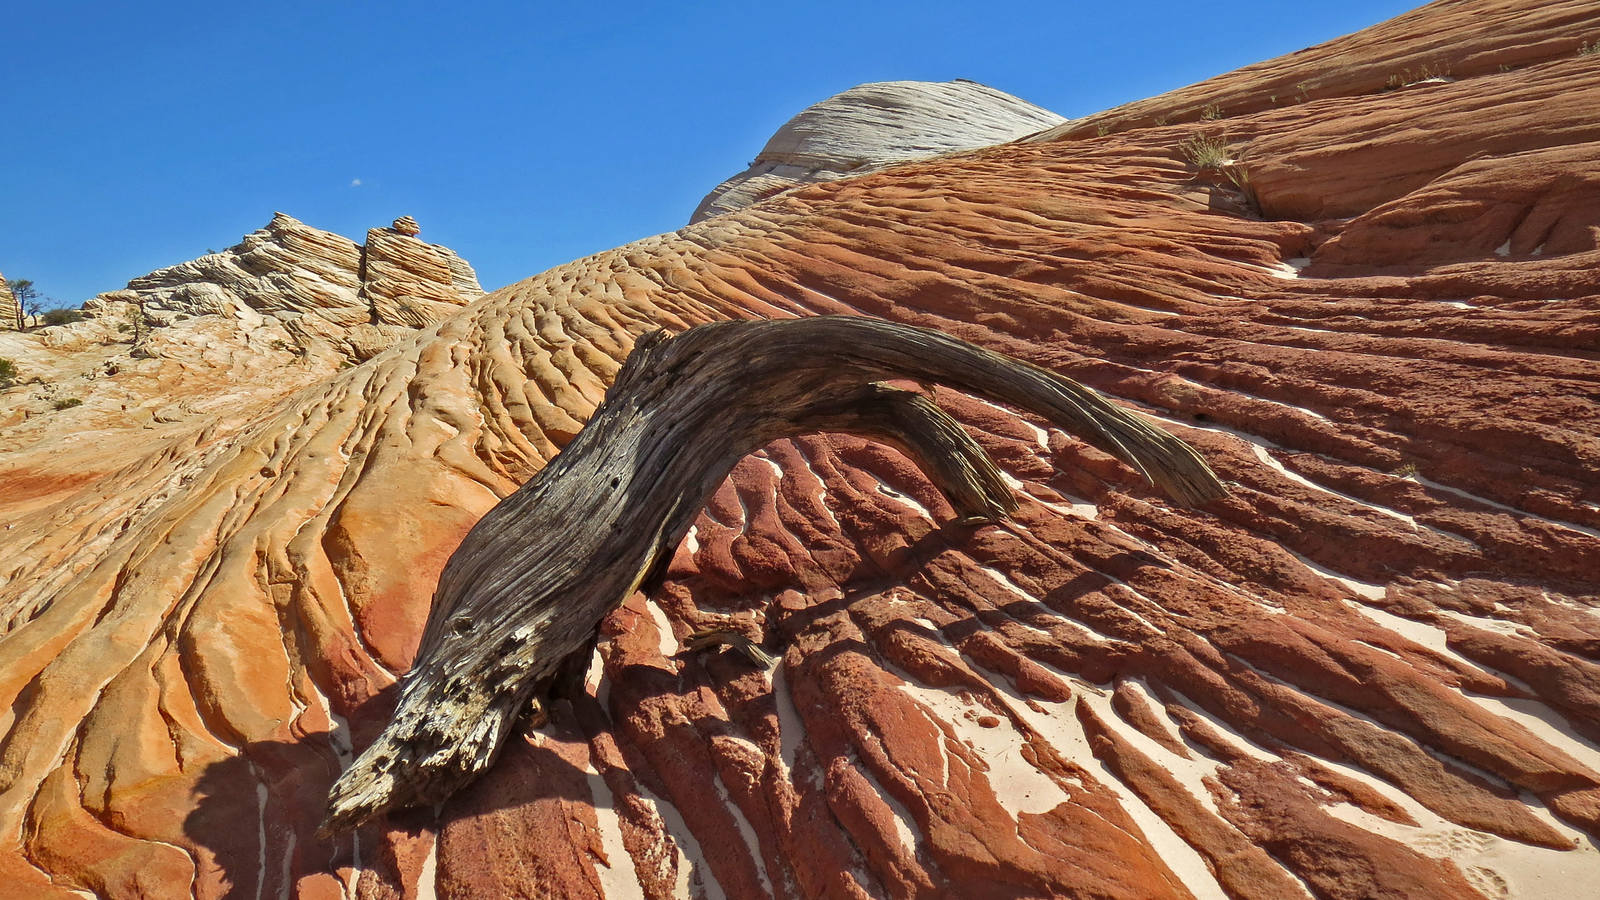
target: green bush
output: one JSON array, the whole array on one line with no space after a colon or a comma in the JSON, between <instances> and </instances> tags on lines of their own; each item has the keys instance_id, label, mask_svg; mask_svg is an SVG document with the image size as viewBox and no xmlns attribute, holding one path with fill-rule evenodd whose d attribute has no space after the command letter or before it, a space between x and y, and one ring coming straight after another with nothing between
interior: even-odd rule
<instances>
[{"instance_id":1,"label":"green bush","mask_svg":"<svg viewBox=\"0 0 1600 900\"><path fill-rule=\"evenodd\" d=\"M43 313L41 319L43 326L53 326L73 323L80 321L84 318L82 311L77 309L53 309Z\"/></svg>"},{"instance_id":2,"label":"green bush","mask_svg":"<svg viewBox=\"0 0 1600 900\"><path fill-rule=\"evenodd\" d=\"M81 399L75 398L68 398L55 401L53 405L55 410L64 410L82 405Z\"/></svg>"},{"instance_id":3,"label":"green bush","mask_svg":"<svg viewBox=\"0 0 1600 900\"><path fill-rule=\"evenodd\" d=\"M0 389L5 389L14 385L17 377L17 369L14 362L7 358L0 358Z\"/></svg>"}]
</instances>

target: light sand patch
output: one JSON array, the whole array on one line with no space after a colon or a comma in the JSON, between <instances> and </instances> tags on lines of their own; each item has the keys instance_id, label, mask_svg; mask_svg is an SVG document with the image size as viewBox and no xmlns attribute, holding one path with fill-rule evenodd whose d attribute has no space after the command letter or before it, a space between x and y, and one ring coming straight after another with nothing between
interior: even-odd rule
<instances>
[{"instance_id":1,"label":"light sand patch","mask_svg":"<svg viewBox=\"0 0 1600 900\"><path fill-rule=\"evenodd\" d=\"M1265 269L1268 273L1280 278L1292 280L1301 278L1301 271L1310 264L1310 259L1306 257L1296 257L1279 262Z\"/></svg>"},{"instance_id":2,"label":"light sand patch","mask_svg":"<svg viewBox=\"0 0 1600 900\"><path fill-rule=\"evenodd\" d=\"M983 774L997 798L1002 798L1014 814L1047 812L1070 799L1066 791L1050 777L1027 762L1021 754L1026 739L1003 719L998 727L983 728L966 714L992 715L988 709L953 692L909 682L901 685L901 689L953 730L957 742L964 744L988 764L990 770ZM947 754L945 783L948 784L949 759Z\"/></svg>"},{"instance_id":3,"label":"light sand patch","mask_svg":"<svg viewBox=\"0 0 1600 900\"><path fill-rule=\"evenodd\" d=\"M438 842L436 834L423 861L416 886L416 900L437 900L437 862ZM637 890L638 881L634 880L632 887Z\"/></svg>"},{"instance_id":4,"label":"light sand patch","mask_svg":"<svg viewBox=\"0 0 1600 900\"><path fill-rule=\"evenodd\" d=\"M776 480L781 481L784 474L783 470L779 464L765 454L765 451L760 453L754 454L752 458L767 465L772 471Z\"/></svg>"},{"instance_id":5,"label":"light sand patch","mask_svg":"<svg viewBox=\"0 0 1600 900\"><path fill-rule=\"evenodd\" d=\"M1159 609L1161 607L1149 598L1123 581L1102 573L1098 573L1111 580L1111 586L1119 588L1136 599ZM1152 632L1158 634L1163 633L1163 629L1159 628L1135 609L1128 606L1119 604L1119 609Z\"/></svg>"},{"instance_id":6,"label":"light sand patch","mask_svg":"<svg viewBox=\"0 0 1600 900\"><path fill-rule=\"evenodd\" d=\"M670 620L656 603L647 601L646 605L658 630L659 651L670 664L680 649L680 644L672 628Z\"/></svg>"},{"instance_id":7,"label":"light sand patch","mask_svg":"<svg viewBox=\"0 0 1600 900\"><path fill-rule=\"evenodd\" d=\"M891 817L896 835L906 854L914 857L917 851L918 833L908 809L883 787L869 767L858 762L855 767L856 771L866 779L891 812Z\"/></svg>"},{"instance_id":8,"label":"light sand patch","mask_svg":"<svg viewBox=\"0 0 1600 900\"><path fill-rule=\"evenodd\" d=\"M909 496L898 491L891 487L874 473L863 469L876 481L876 491L894 503L903 507L922 517L931 521L935 520L932 513L923 505Z\"/></svg>"},{"instance_id":9,"label":"light sand patch","mask_svg":"<svg viewBox=\"0 0 1600 900\"><path fill-rule=\"evenodd\" d=\"M1256 744L1249 738L1178 691L1173 691L1174 702L1205 721L1215 733L1237 751L1264 762L1280 762L1282 758L1268 751Z\"/></svg>"},{"instance_id":10,"label":"light sand patch","mask_svg":"<svg viewBox=\"0 0 1600 900\"><path fill-rule=\"evenodd\" d=\"M1535 814L1578 842L1577 849L1564 851L1527 845L1450 823L1419 804L1402 791L1360 769L1324 760L1323 765L1365 784L1404 809L1420 825L1407 826L1378 817L1343 802L1324 807L1331 815L1365 830L1395 840L1421 854L1454 863L1474 886L1490 897L1511 900L1581 896L1583 892L1577 885L1600 883L1600 852L1591 840L1559 822L1536 802L1529 805Z\"/></svg>"},{"instance_id":11,"label":"light sand patch","mask_svg":"<svg viewBox=\"0 0 1600 900\"><path fill-rule=\"evenodd\" d=\"M788 683L787 668L781 661L771 675L770 686L776 702L780 732L780 760L786 778L793 784L792 775L801 743L805 738L804 725L792 697Z\"/></svg>"},{"instance_id":12,"label":"light sand patch","mask_svg":"<svg viewBox=\"0 0 1600 900\"><path fill-rule=\"evenodd\" d=\"M721 776L719 769L713 784L723 804L733 818L744 842L749 858L753 861L762 884L768 896L776 896L765 866L765 858L761 851L759 839L744 812L733 800ZM747 751L753 751L753 759L759 760L764 756L759 749L747 741L741 742ZM739 738L725 737L721 740L741 741Z\"/></svg>"},{"instance_id":13,"label":"light sand patch","mask_svg":"<svg viewBox=\"0 0 1600 900\"><path fill-rule=\"evenodd\" d=\"M1339 583L1358 595L1371 600L1382 600L1387 596L1387 590L1385 586L1358 580L1338 573L1314 562L1299 554L1284 548L1287 552L1310 570L1325 578Z\"/></svg>"},{"instance_id":14,"label":"light sand patch","mask_svg":"<svg viewBox=\"0 0 1600 900\"><path fill-rule=\"evenodd\" d=\"M1162 819L1140 801L1106 769L1104 778L1119 792L1130 799L1123 803L1163 860L1199 900L1222 900L1228 896L1212 870L1211 864ZM1121 738L1167 770L1194 799L1211 812L1220 816L1213 797L1202 781L1205 777L1214 775L1221 765L1198 755L1194 760L1179 757L1135 729L1125 726L1113 707L1109 696L1084 694L1081 701L1090 705L1102 721Z\"/></svg>"},{"instance_id":15,"label":"light sand patch","mask_svg":"<svg viewBox=\"0 0 1600 900\"><path fill-rule=\"evenodd\" d=\"M1031 430L1035 436L1035 442L1041 450L1048 452L1049 448L1048 441L1049 431L1034 424L1014 411L998 404L982 398L973 398L979 403L1016 420Z\"/></svg>"},{"instance_id":16,"label":"light sand patch","mask_svg":"<svg viewBox=\"0 0 1600 900\"><path fill-rule=\"evenodd\" d=\"M902 689L951 728L958 740L980 756L991 767L985 776L997 798L1016 814L1046 812L1071 798L1058 782L1024 759L1021 751L1028 738L1012 724L1017 718L1075 765L1086 771L1099 773L1099 781L1119 798L1121 804L1175 875L1201 900L1225 900L1226 895L1203 857L1177 835L1167 823L1128 790L1119 788L1120 782L1093 754L1073 707L1080 697L1091 704L1113 728L1120 720L1110 706L1109 693L1073 677L1087 688L1063 703L1024 698L1008 680L965 655L959 657L1002 695L1005 708L1016 718L1002 717L998 726L984 729L974 719L989 713L988 708L951 691L921 685L904 672L895 671L902 679ZM1151 758L1185 765L1195 784L1206 772L1204 761L1181 759L1142 735L1137 735L1140 744L1155 747L1161 752ZM1202 785L1202 802L1215 809ZM949 762L947 754L945 766L947 782Z\"/></svg>"},{"instance_id":17,"label":"light sand patch","mask_svg":"<svg viewBox=\"0 0 1600 900\"><path fill-rule=\"evenodd\" d=\"M595 647L585 674L585 689L596 701L602 710L609 711L609 700L610 680L606 676L604 665L605 661L604 651L609 645L609 639L602 639Z\"/></svg>"},{"instance_id":18,"label":"light sand patch","mask_svg":"<svg viewBox=\"0 0 1600 900\"><path fill-rule=\"evenodd\" d=\"M825 481L811 468L808 460L807 467L819 486L815 495L816 505L832 526L835 533L843 530L832 509L828 504L828 493Z\"/></svg>"},{"instance_id":19,"label":"light sand patch","mask_svg":"<svg viewBox=\"0 0 1600 900\"><path fill-rule=\"evenodd\" d=\"M1095 520L1100 516L1097 505L1081 500L1066 505L1041 498L1029 491L1021 481L1002 469L1001 477L1013 491L1027 497L1042 506L1064 516Z\"/></svg>"},{"instance_id":20,"label":"light sand patch","mask_svg":"<svg viewBox=\"0 0 1600 900\"><path fill-rule=\"evenodd\" d=\"M615 808L615 798L604 778L598 774L591 761L585 772L587 782L593 799L601 848L606 860L605 864L596 864L595 868L606 897L625 897L635 895L639 890L640 881L633 859L626 849L620 827L620 818Z\"/></svg>"},{"instance_id":21,"label":"light sand patch","mask_svg":"<svg viewBox=\"0 0 1600 900\"><path fill-rule=\"evenodd\" d=\"M657 878L666 878L668 865L675 863L677 877L674 889L674 897L692 897L691 884L696 883L702 887L706 900L727 900L726 895L706 862L703 850L675 806L657 797L642 784L636 784L640 799L646 808L661 824L661 830L675 848L676 854L663 854ZM637 880L635 886L622 896L635 896L637 892Z\"/></svg>"},{"instance_id":22,"label":"light sand patch","mask_svg":"<svg viewBox=\"0 0 1600 900\"><path fill-rule=\"evenodd\" d=\"M1006 696L1008 709L1068 760L1088 772L1095 774L1099 782L1112 792L1163 861L1189 890L1202 900L1225 900L1226 896L1203 857L1176 834L1169 825L1110 773L1092 753L1081 725L1073 711L1075 702L1097 694L1109 706L1109 700L1099 691L1079 692L1076 698L1061 702L1033 700L1043 712L1038 711L1004 679L982 667L974 665L996 689ZM1003 720L1000 728L978 730L1011 732L1019 751L1023 738ZM1019 764L1037 775L1048 778L1023 760L1018 752L1014 766ZM994 757L980 746L979 750L994 767ZM1012 793L1000 793L996 792L1009 804ZM991 771L991 785L998 784ZM1029 811L1018 806L1017 812Z\"/></svg>"}]
</instances>

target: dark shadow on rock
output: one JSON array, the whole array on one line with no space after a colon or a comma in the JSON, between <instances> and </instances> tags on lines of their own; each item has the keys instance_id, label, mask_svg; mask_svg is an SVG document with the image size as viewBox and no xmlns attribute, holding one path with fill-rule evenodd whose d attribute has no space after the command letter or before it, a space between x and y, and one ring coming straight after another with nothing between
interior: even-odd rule
<instances>
[{"instance_id":1,"label":"dark shadow on rock","mask_svg":"<svg viewBox=\"0 0 1600 900\"><path fill-rule=\"evenodd\" d=\"M326 731L292 742L264 741L247 744L238 755L208 766L197 781L195 805L183 823L184 835L212 855L230 899L291 895L295 878L317 871L331 871L351 860L351 841L336 843L316 840L314 833L328 790L338 772L337 759ZM209 880L203 864L198 879Z\"/></svg>"},{"instance_id":2,"label":"dark shadow on rock","mask_svg":"<svg viewBox=\"0 0 1600 900\"><path fill-rule=\"evenodd\" d=\"M184 834L213 858L215 868L200 877L227 884L226 897L295 895L299 879L352 866L360 854L363 896L400 897L415 880L435 829L439 834L438 879L453 891L549 895L583 894L585 881L568 883L585 864L569 833L568 804L594 805L607 801L592 794L585 745L599 732L615 729L610 713L587 695L581 678L563 679L550 699L551 722L536 729L545 739L530 740L531 729L510 738L497 762L438 809L397 810L352 834L325 841L314 836L340 765L330 734L318 731L293 741L261 741L246 745L237 756L208 766L196 785L196 804L184 823ZM770 610L765 646L778 655L798 635L867 598L907 584L940 554L967 543L976 526L947 522L889 554L883 565L864 558L836 597L798 609ZM682 692L685 681L734 676L747 665L739 658L685 654L692 667L676 673L653 665L629 665L616 672L611 687L612 707L627 715L660 696ZM659 754L637 745L632 730L617 739L629 769L606 775L612 805L627 806L635 777L655 793L673 794L649 761ZM366 701L350 718L357 755L379 734L393 712L398 685ZM807 659L800 671L807 672L846 651L876 656L871 644L847 640ZM945 629L957 640L987 626L985 611L974 610ZM1046 603L1070 602L1072 594L1099 586L1099 579L1087 574L1054 591ZM659 738L667 743L706 739L673 732Z\"/></svg>"},{"instance_id":3,"label":"dark shadow on rock","mask_svg":"<svg viewBox=\"0 0 1600 900\"><path fill-rule=\"evenodd\" d=\"M185 835L211 857L210 867L201 853L200 882L219 881L226 886L224 897L295 896L297 880L320 872L330 875L355 863L358 845L363 867L392 879L395 873L384 871L392 840L386 836L396 832L417 836L423 826L403 814L329 841L314 835L326 807L328 791L341 770L334 735L322 730L290 741L263 740L246 744L236 756L208 765L196 782L194 806L182 824ZM353 736L337 735L338 740L354 739L356 753L379 732L393 709L398 687L392 686L369 699L349 717ZM431 825L432 813L428 810L425 821Z\"/></svg>"}]
</instances>

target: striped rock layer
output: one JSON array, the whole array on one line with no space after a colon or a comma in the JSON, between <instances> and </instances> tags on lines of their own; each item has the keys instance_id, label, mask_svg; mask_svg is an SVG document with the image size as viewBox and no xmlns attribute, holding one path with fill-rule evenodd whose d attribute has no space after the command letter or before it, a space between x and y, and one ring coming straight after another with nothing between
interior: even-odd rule
<instances>
[{"instance_id":1,"label":"striped rock layer","mask_svg":"<svg viewBox=\"0 0 1600 900\"><path fill-rule=\"evenodd\" d=\"M711 191L694 211L691 222L743 208L796 186L858 175L898 163L987 146L1022 137L1064 123L1062 117L1006 93L969 80L959 79L949 82L898 81L862 84L807 107L780 128L745 171L731 177Z\"/></svg>"},{"instance_id":2,"label":"striped rock layer","mask_svg":"<svg viewBox=\"0 0 1600 900\"><path fill-rule=\"evenodd\" d=\"M137 303L147 318L167 325L181 317L212 314L245 319L259 314L314 315L340 325L370 324L421 327L445 317L484 293L471 266L446 247L422 242L412 234L391 228L371 228L364 246L335 233L315 229L280 211L265 227L247 235L239 245L133 279L125 289L104 293L85 303L88 313L103 315L117 303Z\"/></svg>"},{"instance_id":3,"label":"striped rock layer","mask_svg":"<svg viewBox=\"0 0 1600 900\"><path fill-rule=\"evenodd\" d=\"M1577 50L1600 26L1593 3L1453 0L1287 59L1328 73L1315 95L1220 118L1073 132L828 182L558 268L493 293L377 355L224 425L177 421L141 431L92 425L10 454L0 495L0 698L0 889L18 896L591 897L1554 897L1600 878L1600 211L1591 200L1600 58ZM313 837L330 781L383 725L417 643L437 574L469 526L572 439L638 335L720 318L855 313L937 328L1087 382L1195 444L1234 486L1232 497L1197 510L1174 510L1113 459L1015 413L942 390L935 397L1008 472L1023 504L1012 522L968 530L908 461L883 445L826 434L773 444L740 463L678 549L665 585L609 615L585 685L557 700L550 725L515 738L490 773L438 809L410 810L332 842ZM1400 87L1337 81L1334 59L1422 46L1451 60L1506 59L1506 70L1456 66L1456 81ZM710 626L740 630L780 658L772 669L680 643ZM1240 97L1262 93L1283 60L1221 79ZM1204 171L1189 160L1196 136L1223 142L1234 162Z\"/></svg>"},{"instance_id":4,"label":"striped rock layer","mask_svg":"<svg viewBox=\"0 0 1600 900\"><path fill-rule=\"evenodd\" d=\"M2 275L0 275L0 330L15 330L20 327L22 320L22 311L15 295Z\"/></svg>"}]
</instances>

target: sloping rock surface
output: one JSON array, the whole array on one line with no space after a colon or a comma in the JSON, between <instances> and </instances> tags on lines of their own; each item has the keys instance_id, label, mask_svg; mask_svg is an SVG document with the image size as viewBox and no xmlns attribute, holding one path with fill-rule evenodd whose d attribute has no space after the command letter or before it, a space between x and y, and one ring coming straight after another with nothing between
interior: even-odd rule
<instances>
[{"instance_id":1,"label":"sloping rock surface","mask_svg":"<svg viewBox=\"0 0 1600 900\"><path fill-rule=\"evenodd\" d=\"M1001 143L1064 123L1062 117L998 90L966 79L947 82L895 81L860 85L806 108L779 129L747 169L718 185L696 208L690 222L742 208L796 186L861 174L893 164Z\"/></svg>"},{"instance_id":2,"label":"sloping rock surface","mask_svg":"<svg viewBox=\"0 0 1600 900\"><path fill-rule=\"evenodd\" d=\"M1403 91L1355 90L1233 117L1013 144L813 186L521 281L239 422L56 431L51 456L12 455L0 493L0 696L9 701L0 753L0 884L18 896L597 897L1563 897L1600 877L1600 256L1581 171L1600 90L1600 57L1576 52L1580 35L1600 33L1593 3L1443 2L1289 60L1333 73L1357 49L1447 45L1464 60L1523 46L1512 67ZM895 450L837 435L778 442L740 463L678 551L664 587L613 612L585 683L556 702L552 724L515 739L489 774L438 810L409 811L332 842L313 837L328 784L383 724L417 642L436 575L468 527L572 438L639 334L722 318L855 312L939 328L1089 383L1197 445L1235 492L1202 510L1173 510L1110 458L1016 414L944 390L935 395L1013 477L1023 504L1013 522L969 530ZM683 650L688 635L709 626L741 630L781 658L769 671L728 652ZM1193 138L1227 135L1259 195L1188 161ZM1436 173L1367 185L1349 163L1400 122L1414 141L1359 157L1388 172ZM1483 121L1502 97L1537 106L1513 140L1488 137ZM1538 37L1559 16L1572 43ZM1438 214L1405 219L1408 201Z\"/></svg>"}]
</instances>

